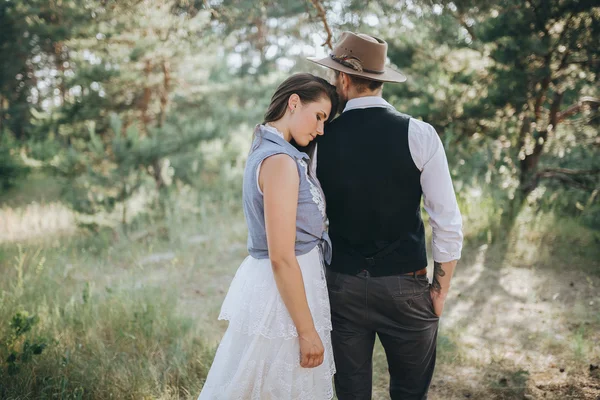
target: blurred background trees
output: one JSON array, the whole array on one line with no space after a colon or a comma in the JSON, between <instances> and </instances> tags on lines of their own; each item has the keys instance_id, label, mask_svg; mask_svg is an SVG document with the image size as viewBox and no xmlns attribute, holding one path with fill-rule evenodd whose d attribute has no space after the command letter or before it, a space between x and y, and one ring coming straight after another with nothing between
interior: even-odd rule
<instances>
[{"instance_id":1,"label":"blurred background trees","mask_svg":"<svg viewBox=\"0 0 600 400\"><path fill-rule=\"evenodd\" d=\"M165 210L170 194L190 185L200 191L214 175L243 161L243 156L227 147L237 137L250 138L253 126L260 121L274 87L289 73L308 70L325 76L326 71L305 61L306 56L325 53L343 29L366 32L388 40L390 62L409 76L407 84L385 86L383 95L400 110L434 124L444 141L459 195L491 198L498 217L509 222L526 202L536 207L580 218L588 225L600 226L599 185L600 167L598 126L600 49L600 7L588 1L406 1L330 1L68 0L3 1L0 10L0 173L4 189L20 181L32 167L65 178L64 196L76 211L89 214L110 210L140 192L156 210ZM220 161L211 170L203 161L210 144L219 143ZM127 223L127 209L123 206L121 222Z\"/></svg>"},{"instance_id":2,"label":"blurred background trees","mask_svg":"<svg viewBox=\"0 0 600 400\"><path fill-rule=\"evenodd\" d=\"M260 123L275 87L292 72L309 71L327 77L327 70L307 61L306 56L325 56L343 29L364 32L386 39L390 63L409 77L405 84L384 84L383 96L402 112L433 124L444 144L464 221L465 244L438 343L439 381L430 396L443 399L598 398L599 320L597 309L600 266L600 150L599 119L600 7L590 0L436 0L26 0L0 0L0 322L0 398L21 398L27 393L64 398L196 398L225 326L216 322L222 299L239 263L246 255L246 228L241 208L241 180L254 126ZM387 399L387 362L379 344L374 359L374 399Z\"/></svg>"}]
</instances>

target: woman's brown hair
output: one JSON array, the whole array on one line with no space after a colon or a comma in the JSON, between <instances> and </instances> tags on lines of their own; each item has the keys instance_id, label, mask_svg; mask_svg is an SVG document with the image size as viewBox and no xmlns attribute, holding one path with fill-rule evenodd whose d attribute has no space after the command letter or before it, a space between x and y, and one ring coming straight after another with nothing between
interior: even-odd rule
<instances>
[{"instance_id":1,"label":"woman's brown hair","mask_svg":"<svg viewBox=\"0 0 600 400\"><path fill-rule=\"evenodd\" d=\"M264 118L263 124L281 119L285 114L288 104L289 97L293 94L297 94L302 103L310 103L328 97L331 102L331 109L327 121L331 120L336 114L339 101L335 87L329 83L324 79L308 73L299 73L291 76L281 83L273 95L271 101Z\"/></svg>"}]
</instances>

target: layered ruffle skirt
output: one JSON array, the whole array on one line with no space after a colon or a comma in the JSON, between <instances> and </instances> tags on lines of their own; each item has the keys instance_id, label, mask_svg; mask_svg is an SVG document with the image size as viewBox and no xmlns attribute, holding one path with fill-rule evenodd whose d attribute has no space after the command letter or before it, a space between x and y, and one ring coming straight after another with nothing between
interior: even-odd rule
<instances>
[{"instance_id":1,"label":"layered ruffle skirt","mask_svg":"<svg viewBox=\"0 0 600 400\"><path fill-rule=\"evenodd\" d=\"M322 259L318 245L308 253L297 257L302 273L308 303L316 329L323 343L325 351L324 362L316 368L301 368L300 363L300 346L296 328L282 300L275 282L270 260L247 257L238 269L223 303L219 319L228 320L229 326L220 344L200 396L199 400L327 400L333 398L332 377L335 371L331 341L331 330L330 307Z\"/></svg>"}]
</instances>

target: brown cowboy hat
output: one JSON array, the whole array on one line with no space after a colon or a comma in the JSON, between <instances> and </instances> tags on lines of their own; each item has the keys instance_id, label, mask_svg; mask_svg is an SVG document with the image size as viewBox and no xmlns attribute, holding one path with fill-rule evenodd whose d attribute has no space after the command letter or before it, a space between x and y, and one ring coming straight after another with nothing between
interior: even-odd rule
<instances>
[{"instance_id":1,"label":"brown cowboy hat","mask_svg":"<svg viewBox=\"0 0 600 400\"><path fill-rule=\"evenodd\" d=\"M358 34L348 31L344 31L329 56L325 58L308 57L308 60L335 70L356 76L383 82L403 82L407 79L405 75L388 67L384 67L387 56L387 44L384 40L364 34Z\"/></svg>"}]
</instances>

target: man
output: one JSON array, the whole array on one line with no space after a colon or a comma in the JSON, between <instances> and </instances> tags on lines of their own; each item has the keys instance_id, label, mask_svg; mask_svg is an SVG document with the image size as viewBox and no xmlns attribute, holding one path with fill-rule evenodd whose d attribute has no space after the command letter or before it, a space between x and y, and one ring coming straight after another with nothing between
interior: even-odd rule
<instances>
[{"instance_id":1,"label":"man","mask_svg":"<svg viewBox=\"0 0 600 400\"><path fill-rule=\"evenodd\" d=\"M400 113L381 97L383 82L402 82L406 80L404 75L385 66L387 47L386 41L366 35L344 32L329 57L323 59L309 58L314 62L334 70L336 87L340 98L342 114L325 128L325 135L319 138L318 147L317 174L326 197L329 231L333 246L333 257L327 271L333 326L332 339L337 372L335 376L336 393L340 400L371 400L372 382L372 355L376 334L379 338L386 352L390 376L390 395L393 400L426 399L435 364L438 323L450 285L450 281L462 248L462 223L442 143L431 125ZM420 209L421 197L432 227L434 269L432 285L427 279L427 261L424 229Z\"/></svg>"}]
</instances>

